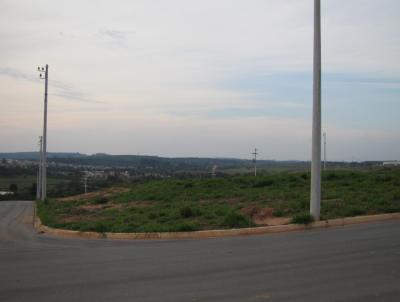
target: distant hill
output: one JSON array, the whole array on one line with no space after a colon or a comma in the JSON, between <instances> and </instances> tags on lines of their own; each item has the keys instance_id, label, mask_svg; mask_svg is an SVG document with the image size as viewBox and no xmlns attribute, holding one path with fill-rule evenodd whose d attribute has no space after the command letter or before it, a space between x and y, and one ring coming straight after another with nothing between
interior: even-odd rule
<instances>
[{"instance_id":1,"label":"distant hill","mask_svg":"<svg viewBox=\"0 0 400 302\"><path fill-rule=\"evenodd\" d=\"M216 165L220 167L235 166L233 167L248 165L249 160L235 159L203 158L168 158L155 156L133 155L117 155L96 154L82 157L58 157L52 159L56 162L68 164L115 167L144 168L159 168L171 170L177 170L181 169L186 170L197 170Z\"/></svg>"},{"instance_id":2,"label":"distant hill","mask_svg":"<svg viewBox=\"0 0 400 302\"><path fill-rule=\"evenodd\" d=\"M55 153L49 152L48 157L49 161L66 164L79 165L101 166L108 167L148 168L159 168L171 170L199 170L211 167L215 165L221 168L226 168L243 167L251 165L251 160L228 158L197 158L193 157L181 158L170 158L154 156L138 155L111 155L102 153L98 153L93 155L89 155L78 153ZM0 158L22 160L38 160L39 156L38 152L16 152L14 153L0 153ZM258 161L258 165L273 165L277 163L276 161L268 160L262 160ZM293 163L288 161L287 163Z\"/></svg>"},{"instance_id":3,"label":"distant hill","mask_svg":"<svg viewBox=\"0 0 400 302\"><path fill-rule=\"evenodd\" d=\"M180 158L171 158L154 156L138 155L112 155L101 153L90 155L79 153L71 153L65 152L55 153L49 152L47 162L71 166L76 168L89 167L97 169L125 169L137 174L168 175L173 175L189 173L195 174L210 173L214 170L213 167L217 166L216 172L220 173L251 173L253 167L253 163L251 159L220 158L198 158L194 157ZM310 161L286 161L264 160L257 160L257 168L261 171L310 171ZM39 156L38 152L17 152L13 153L0 153L0 160L4 158L9 159L38 161ZM333 162L329 162L329 169L335 169L378 166L383 162L365 162L359 163Z\"/></svg>"},{"instance_id":4,"label":"distant hill","mask_svg":"<svg viewBox=\"0 0 400 302\"><path fill-rule=\"evenodd\" d=\"M0 153L0 159L4 158L6 159L27 160L37 160L39 156L39 152L13 152L11 153ZM71 158L86 157L87 155L79 153L74 153L62 152L58 153L54 152L47 152L48 158L61 158L59 157L66 158Z\"/></svg>"}]
</instances>

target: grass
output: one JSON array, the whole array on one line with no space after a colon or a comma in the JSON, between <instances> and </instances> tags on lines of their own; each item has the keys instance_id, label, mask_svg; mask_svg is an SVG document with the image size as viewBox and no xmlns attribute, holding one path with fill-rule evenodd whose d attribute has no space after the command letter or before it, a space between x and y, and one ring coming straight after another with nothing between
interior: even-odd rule
<instances>
[{"instance_id":1,"label":"grass","mask_svg":"<svg viewBox=\"0 0 400 302\"><path fill-rule=\"evenodd\" d=\"M311 223L313 218L308 215L310 174L302 172L296 173L277 173L261 175L256 178L252 176L233 176L209 179L172 179L151 181L133 184L129 191L87 200L83 199L71 201L50 200L47 204L42 203L38 204L38 212L44 224L54 227L85 231L112 232L143 232L188 231L212 229L241 228L256 225L254 217L244 210L253 207L260 209L271 209L274 217L290 217L293 223ZM373 169L361 171L329 171L323 173L322 190L321 218L326 219L382 213L400 212L400 169Z\"/></svg>"},{"instance_id":2,"label":"grass","mask_svg":"<svg viewBox=\"0 0 400 302\"><path fill-rule=\"evenodd\" d=\"M10 185L13 184L17 184L18 188L21 189L30 189L32 185L36 183L38 177L29 175L24 175L22 176L0 176L0 189L3 190L8 190ZM48 177L48 186L51 188L56 185L64 181L66 181L62 178Z\"/></svg>"},{"instance_id":3,"label":"grass","mask_svg":"<svg viewBox=\"0 0 400 302\"><path fill-rule=\"evenodd\" d=\"M291 223L296 224L303 224L308 225L314 222L314 217L308 213L299 213L294 215L291 221Z\"/></svg>"}]
</instances>

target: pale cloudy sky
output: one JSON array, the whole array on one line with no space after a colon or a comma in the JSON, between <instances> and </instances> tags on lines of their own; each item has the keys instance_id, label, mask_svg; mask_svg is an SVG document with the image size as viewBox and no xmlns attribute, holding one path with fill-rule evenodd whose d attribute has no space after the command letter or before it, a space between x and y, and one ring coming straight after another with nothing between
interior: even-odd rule
<instances>
[{"instance_id":1,"label":"pale cloudy sky","mask_svg":"<svg viewBox=\"0 0 400 302\"><path fill-rule=\"evenodd\" d=\"M150 0L110 1L0 0L0 152L36 150L37 137L41 134L44 84L38 77L36 68L47 63L50 67L48 151L75 151L87 153L144 154L167 156L250 157L253 148L258 147L262 159L310 159L311 143L313 0ZM328 137L328 159L333 160L351 160L400 159L400 0L322 0L323 34L323 128Z\"/></svg>"}]
</instances>

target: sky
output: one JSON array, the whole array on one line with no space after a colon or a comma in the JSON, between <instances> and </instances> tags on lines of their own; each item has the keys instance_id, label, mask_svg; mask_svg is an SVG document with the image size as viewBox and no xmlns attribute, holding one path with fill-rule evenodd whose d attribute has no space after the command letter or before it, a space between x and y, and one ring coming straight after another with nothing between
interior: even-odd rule
<instances>
[{"instance_id":1,"label":"sky","mask_svg":"<svg viewBox=\"0 0 400 302\"><path fill-rule=\"evenodd\" d=\"M50 0L0 0L0 152L28 151L37 150L43 123L44 82L38 78L37 66L49 65L48 148L50 152L67 152L156 155L171 157L223 157L250 158L256 146L262 159L289 160L311 160L311 148L313 25L313 0L113 0L60 1ZM400 0L322 0L322 128L327 134L327 158L334 161L400 160Z\"/></svg>"}]
</instances>

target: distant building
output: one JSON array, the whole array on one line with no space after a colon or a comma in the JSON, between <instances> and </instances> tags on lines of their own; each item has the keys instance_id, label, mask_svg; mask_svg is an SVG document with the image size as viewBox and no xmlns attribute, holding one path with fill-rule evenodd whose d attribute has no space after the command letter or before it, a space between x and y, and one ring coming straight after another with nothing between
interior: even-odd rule
<instances>
[{"instance_id":1,"label":"distant building","mask_svg":"<svg viewBox=\"0 0 400 302\"><path fill-rule=\"evenodd\" d=\"M387 162L383 162L383 166L400 166L400 161L385 161Z\"/></svg>"},{"instance_id":2,"label":"distant building","mask_svg":"<svg viewBox=\"0 0 400 302\"><path fill-rule=\"evenodd\" d=\"M13 193L15 192L7 191L0 191L0 196L11 195L15 194Z\"/></svg>"},{"instance_id":3,"label":"distant building","mask_svg":"<svg viewBox=\"0 0 400 302\"><path fill-rule=\"evenodd\" d=\"M84 172L87 177L96 178L105 178L105 176L106 176L104 171L96 170L94 171L86 171Z\"/></svg>"},{"instance_id":4,"label":"distant building","mask_svg":"<svg viewBox=\"0 0 400 302\"><path fill-rule=\"evenodd\" d=\"M123 171L122 173L121 171L121 175L120 173L121 177L125 178L129 178L130 176L130 175L129 171Z\"/></svg>"}]
</instances>

